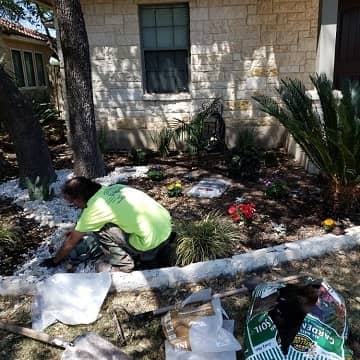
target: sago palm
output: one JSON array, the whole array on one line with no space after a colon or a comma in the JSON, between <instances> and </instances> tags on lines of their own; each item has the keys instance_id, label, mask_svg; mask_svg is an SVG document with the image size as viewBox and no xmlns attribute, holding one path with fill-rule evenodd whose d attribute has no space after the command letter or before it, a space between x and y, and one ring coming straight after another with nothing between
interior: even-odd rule
<instances>
[{"instance_id":1,"label":"sago palm","mask_svg":"<svg viewBox=\"0 0 360 360\"><path fill-rule=\"evenodd\" d=\"M319 96L321 108L317 108L306 92L305 86L298 80L291 79L281 80L281 84L277 90L281 98L279 102L267 96L257 96L253 98L259 103L262 111L277 118L280 122L290 133L313 163L317 166L327 182L327 195L333 206L335 211L347 209L359 198L360 168L360 88L358 84L344 83L342 90L342 96L336 96L333 91L331 82L323 73L322 75L309 76Z\"/></svg>"}]
</instances>

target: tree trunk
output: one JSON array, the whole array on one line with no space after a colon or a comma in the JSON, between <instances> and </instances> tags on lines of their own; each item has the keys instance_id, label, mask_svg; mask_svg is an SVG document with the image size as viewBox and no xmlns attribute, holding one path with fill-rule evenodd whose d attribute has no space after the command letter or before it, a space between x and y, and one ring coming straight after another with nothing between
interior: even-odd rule
<instances>
[{"instance_id":1,"label":"tree trunk","mask_svg":"<svg viewBox=\"0 0 360 360\"><path fill-rule=\"evenodd\" d=\"M33 183L38 176L43 181L53 181L57 178L52 165L49 150L42 131L40 124L33 111L32 104L29 99L20 92L12 80L0 64L0 120L4 125L14 143L19 170L20 185L24 186L27 176Z\"/></svg>"},{"instance_id":2,"label":"tree trunk","mask_svg":"<svg viewBox=\"0 0 360 360\"><path fill-rule=\"evenodd\" d=\"M79 0L55 0L55 6L56 16L58 21L61 46L63 54L65 73L66 92L69 115L69 142L73 151L74 167L75 174L93 178L105 175L105 169L103 159L97 141L92 90L90 61L88 39L81 7Z\"/></svg>"}]
</instances>

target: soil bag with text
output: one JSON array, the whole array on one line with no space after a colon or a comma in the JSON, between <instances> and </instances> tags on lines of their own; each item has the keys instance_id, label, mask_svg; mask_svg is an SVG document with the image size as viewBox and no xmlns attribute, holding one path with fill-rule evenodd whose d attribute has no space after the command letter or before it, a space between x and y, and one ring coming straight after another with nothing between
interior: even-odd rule
<instances>
[{"instance_id":1,"label":"soil bag with text","mask_svg":"<svg viewBox=\"0 0 360 360\"><path fill-rule=\"evenodd\" d=\"M342 297L333 290L325 281L313 279L309 277L303 277L292 283L271 282L258 285L253 292L251 305L248 313L245 332L245 360L353 360L352 353L347 347L346 342L348 331L345 303Z\"/></svg>"}]
</instances>

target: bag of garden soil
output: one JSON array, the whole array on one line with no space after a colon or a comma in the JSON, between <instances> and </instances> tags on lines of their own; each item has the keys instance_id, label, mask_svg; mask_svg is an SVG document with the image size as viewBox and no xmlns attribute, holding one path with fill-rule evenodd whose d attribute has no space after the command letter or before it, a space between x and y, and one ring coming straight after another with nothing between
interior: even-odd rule
<instances>
[{"instance_id":1,"label":"bag of garden soil","mask_svg":"<svg viewBox=\"0 0 360 360\"><path fill-rule=\"evenodd\" d=\"M303 277L292 283L271 282L258 285L253 292L251 305L247 316L245 336L245 360L353 360L352 353L347 347L346 342L348 331L345 303L341 296L334 291L325 281L313 279L309 277Z\"/></svg>"}]
</instances>

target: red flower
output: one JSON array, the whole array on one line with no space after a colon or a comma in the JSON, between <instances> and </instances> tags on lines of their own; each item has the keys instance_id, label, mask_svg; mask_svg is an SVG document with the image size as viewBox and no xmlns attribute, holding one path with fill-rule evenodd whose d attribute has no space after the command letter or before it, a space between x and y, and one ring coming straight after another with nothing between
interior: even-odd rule
<instances>
[{"instance_id":1,"label":"red flower","mask_svg":"<svg viewBox=\"0 0 360 360\"><path fill-rule=\"evenodd\" d=\"M232 215L236 212L236 207L237 206L233 205L229 207L228 212L231 216Z\"/></svg>"},{"instance_id":2,"label":"red flower","mask_svg":"<svg viewBox=\"0 0 360 360\"><path fill-rule=\"evenodd\" d=\"M232 215L232 219L235 223L236 222L240 220L240 215L239 214L236 214Z\"/></svg>"}]
</instances>

